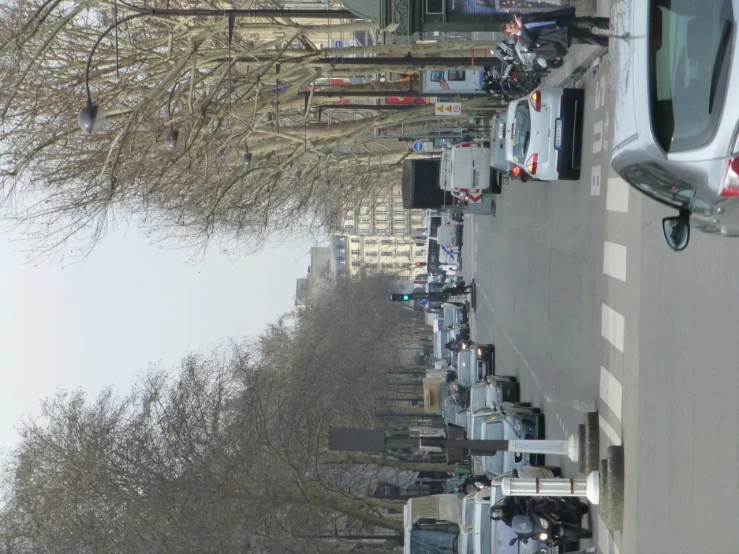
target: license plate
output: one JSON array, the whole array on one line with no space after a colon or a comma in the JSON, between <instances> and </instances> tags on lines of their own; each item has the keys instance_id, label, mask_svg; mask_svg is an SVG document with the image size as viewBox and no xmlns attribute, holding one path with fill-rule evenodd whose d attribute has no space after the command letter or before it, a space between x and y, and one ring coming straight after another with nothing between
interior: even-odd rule
<instances>
[{"instance_id":1,"label":"license plate","mask_svg":"<svg viewBox=\"0 0 739 554\"><path fill-rule=\"evenodd\" d=\"M555 123L555 134L554 145L557 150L561 147L562 139L562 123L563 125L562 119L557 119Z\"/></svg>"}]
</instances>

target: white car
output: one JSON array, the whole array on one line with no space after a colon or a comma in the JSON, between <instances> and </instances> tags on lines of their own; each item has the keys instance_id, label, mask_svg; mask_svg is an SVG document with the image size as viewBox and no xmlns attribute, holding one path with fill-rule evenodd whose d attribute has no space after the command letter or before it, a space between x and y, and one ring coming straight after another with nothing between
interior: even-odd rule
<instances>
[{"instance_id":1,"label":"white car","mask_svg":"<svg viewBox=\"0 0 739 554\"><path fill-rule=\"evenodd\" d=\"M505 153L507 161L520 167L529 175L539 180L551 181L563 179L570 180L580 180L580 169L584 104L584 91L580 89L541 86L527 96L509 103L507 115L508 122L505 139Z\"/></svg>"}]
</instances>

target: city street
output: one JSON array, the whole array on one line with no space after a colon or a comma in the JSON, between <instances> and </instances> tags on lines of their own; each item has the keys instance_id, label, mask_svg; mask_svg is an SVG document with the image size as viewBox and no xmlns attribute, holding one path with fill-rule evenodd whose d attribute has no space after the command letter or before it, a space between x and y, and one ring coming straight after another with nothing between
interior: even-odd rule
<instances>
[{"instance_id":1,"label":"city street","mask_svg":"<svg viewBox=\"0 0 739 554\"><path fill-rule=\"evenodd\" d=\"M516 374L521 382L522 399L543 407L548 439L573 435L587 410L600 411L601 458L609 444L624 444L626 467L626 507L623 533L609 533L599 518L596 506L591 511L594 539L601 552L735 552L739 529L724 523L739 507L739 443L735 426L739 412L739 353L736 278L739 241L694 233L687 251L675 253L664 244L660 218L674 213L629 189L610 169L608 135L611 119L608 57L593 71L588 71L578 84L586 93L582 174L580 182L515 182L504 187L495 216L470 216L465 220L464 269L466 280L474 277L477 284L477 312L472 316L474 340L495 343L498 374ZM554 459L549 462L562 464L567 476L577 476L577 465Z\"/></svg>"}]
</instances>

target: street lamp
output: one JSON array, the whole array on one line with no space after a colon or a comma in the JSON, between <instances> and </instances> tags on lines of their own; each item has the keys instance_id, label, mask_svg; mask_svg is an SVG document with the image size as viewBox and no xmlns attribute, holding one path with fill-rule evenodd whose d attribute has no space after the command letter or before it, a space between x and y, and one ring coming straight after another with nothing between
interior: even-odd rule
<instances>
[{"instance_id":1,"label":"street lamp","mask_svg":"<svg viewBox=\"0 0 739 554\"><path fill-rule=\"evenodd\" d=\"M249 166L251 164L252 160L252 154L249 152L248 143L246 147L246 152L242 155L242 160L245 166Z\"/></svg>"},{"instance_id":2,"label":"street lamp","mask_svg":"<svg viewBox=\"0 0 739 554\"><path fill-rule=\"evenodd\" d=\"M233 19L247 17L247 18L260 17L268 18L281 17L314 18L318 19L331 18L352 18L356 15L345 9L334 10L286 9L282 8L276 9L168 9L143 8L130 4L122 0L117 0L122 4L137 12L115 21L98 37L89 53L85 69L85 88L87 100L86 104L78 113L78 125L87 134L92 134L103 129L106 117L105 112L92 102L89 84L89 72L94 54L101 41L112 31L117 29L118 25L140 17L149 16L154 16L166 18L183 17L227 17L229 21L229 47L233 30ZM116 71L118 67L117 33L116 35Z\"/></svg>"},{"instance_id":3,"label":"street lamp","mask_svg":"<svg viewBox=\"0 0 739 554\"><path fill-rule=\"evenodd\" d=\"M108 27L103 32L97 39L89 53L85 69L84 81L87 101L85 106L78 113L78 124L83 131L87 134L92 134L103 129L106 117L104 111L100 109L98 105L92 102L89 84L89 74L92 61L95 51L103 39L112 31L117 28L118 24L122 24L133 19L149 15L146 13L137 13L124 17L120 22L116 22Z\"/></svg>"}]
</instances>

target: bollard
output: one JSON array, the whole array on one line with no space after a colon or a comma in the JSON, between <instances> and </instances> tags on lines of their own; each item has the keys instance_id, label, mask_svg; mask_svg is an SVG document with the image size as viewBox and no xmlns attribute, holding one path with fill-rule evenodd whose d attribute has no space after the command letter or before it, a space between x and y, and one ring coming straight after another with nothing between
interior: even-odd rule
<instances>
[{"instance_id":1,"label":"bollard","mask_svg":"<svg viewBox=\"0 0 739 554\"><path fill-rule=\"evenodd\" d=\"M501 488L504 495L509 496L535 496L558 497L586 497L590 503L595 505L599 504L600 496L600 481L598 471L593 471L584 479L542 478L517 478L507 477L502 480Z\"/></svg>"}]
</instances>

